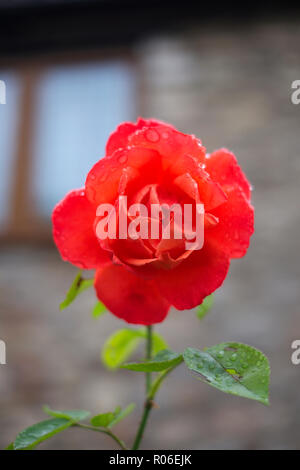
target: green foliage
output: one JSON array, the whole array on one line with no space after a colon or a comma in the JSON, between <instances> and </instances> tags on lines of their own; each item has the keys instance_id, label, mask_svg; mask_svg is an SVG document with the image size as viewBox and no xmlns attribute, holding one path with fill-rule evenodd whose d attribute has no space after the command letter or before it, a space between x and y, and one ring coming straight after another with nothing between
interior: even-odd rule
<instances>
[{"instance_id":1,"label":"green foliage","mask_svg":"<svg viewBox=\"0 0 300 470\"><path fill-rule=\"evenodd\" d=\"M178 364L183 361L182 354L179 354L167 349L163 349L150 361L135 363L128 363L121 366L123 368L135 371L144 372L159 372L167 369Z\"/></svg>"},{"instance_id":2,"label":"green foliage","mask_svg":"<svg viewBox=\"0 0 300 470\"><path fill-rule=\"evenodd\" d=\"M143 338L144 340L146 336L145 330L139 329L141 330L125 328L115 332L108 338L103 347L101 355L103 363L109 368L112 369L118 368L121 364L127 360L136 349ZM156 333L152 335L153 353L155 354L161 350L167 348L167 344L161 336Z\"/></svg>"},{"instance_id":3,"label":"green foliage","mask_svg":"<svg viewBox=\"0 0 300 470\"><path fill-rule=\"evenodd\" d=\"M43 406L43 411L47 414L54 417L60 418L64 418L70 420L74 422L78 422L83 420L89 417L90 416L90 412L89 411L81 410L68 410L58 411L50 409L48 406Z\"/></svg>"},{"instance_id":4,"label":"green foliage","mask_svg":"<svg viewBox=\"0 0 300 470\"><path fill-rule=\"evenodd\" d=\"M91 419L91 423L93 426L100 427L108 427L109 424L113 421L114 417L114 413L112 412L108 412L106 413L98 414Z\"/></svg>"},{"instance_id":5,"label":"green foliage","mask_svg":"<svg viewBox=\"0 0 300 470\"><path fill-rule=\"evenodd\" d=\"M183 354L183 358L189 369L199 374L201 380L222 391L231 394L259 401L264 404L269 404L268 396L270 369L267 358L259 351L245 344L231 342L229 343L222 343L206 349L202 351L192 348L187 348Z\"/></svg>"},{"instance_id":6,"label":"green foliage","mask_svg":"<svg viewBox=\"0 0 300 470\"><path fill-rule=\"evenodd\" d=\"M14 450L14 443L13 442L9 444L4 450Z\"/></svg>"},{"instance_id":7,"label":"green foliage","mask_svg":"<svg viewBox=\"0 0 300 470\"><path fill-rule=\"evenodd\" d=\"M14 450L28 450L33 449L40 443L48 439L58 433L72 426L73 422L68 419L62 418L52 418L35 424L27 428L18 434L14 443Z\"/></svg>"},{"instance_id":8,"label":"green foliage","mask_svg":"<svg viewBox=\"0 0 300 470\"><path fill-rule=\"evenodd\" d=\"M94 280L92 279L83 279L82 276L82 272L80 269L79 271L71 285L66 295L65 299L60 305L60 310L62 310L69 306L76 298L79 294L88 288L92 286L93 286Z\"/></svg>"},{"instance_id":9,"label":"green foliage","mask_svg":"<svg viewBox=\"0 0 300 470\"><path fill-rule=\"evenodd\" d=\"M85 419L90 416L90 412L83 410L75 410L61 411L51 410L48 406L44 406L43 409L45 413L53 417L52 419L48 419L35 424L27 428L18 434L14 443L10 444L7 448L7 450L26 450L33 449L40 443L50 438L56 434Z\"/></svg>"},{"instance_id":10,"label":"green foliage","mask_svg":"<svg viewBox=\"0 0 300 470\"><path fill-rule=\"evenodd\" d=\"M94 318L98 318L104 314L107 310L105 306L102 302L97 302L94 307L92 313L92 317Z\"/></svg>"},{"instance_id":11,"label":"green foliage","mask_svg":"<svg viewBox=\"0 0 300 470\"><path fill-rule=\"evenodd\" d=\"M108 427L110 428L114 426L126 417L134 410L135 406L135 404L134 403L130 403L123 411L119 406L115 411L114 414L114 418L110 423Z\"/></svg>"},{"instance_id":12,"label":"green foliage","mask_svg":"<svg viewBox=\"0 0 300 470\"><path fill-rule=\"evenodd\" d=\"M111 428L131 413L135 407L135 403L134 405L133 403L129 405L123 410L119 407L116 408L114 412L109 412L101 414L99 414L95 416L91 419L91 423L93 426Z\"/></svg>"},{"instance_id":13,"label":"green foliage","mask_svg":"<svg viewBox=\"0 0 300 470\"><path fill-rule=\"evenodd\" d=\"M200 319L204 318L211 308L212 308L214 300L213 294L212 294L208 296L203 300L203 301L197 308L197 317Z\"/></svg>"},{"instance_id":14,"label":"green foliage","mask_svg":"<svg viewBox=\"0 0 300 470\"><path fill-rule=\"evenodd\" d=\"M244 344L233 342L222 343L202 350L187 348L182 355L165 348L165 341L158 335L152 335L153 345L156 353L153 359L137 363L129 363L121 366L126 369L148 373L154 372L158 373L148 393L148 399L153 400L164 379L172 369L184 361L188 368L197 373L202 381L224 392L255 400L268 405L270 367L267 359L261 352L254 348ZM53 418L32 425L18 434L14 443L9 444L6 450L24 450L33 449L40 443L72 426L79 426L83 428L104 433L112 437L123 450L127 447L110 429L121 421L133 411L135 404L130 404L124 409L117 407L114 411L99 414L91 418L92 427L79 422L89 417L90 413L84 410L67 410L57 411L45 406L44 411ZM141 339L145 338L145 332L141 330L124 329L116 332L109 338L109 343L104 351L105 359L113 367L119 365L130 355Z\"/></svg>"}]
</instances>

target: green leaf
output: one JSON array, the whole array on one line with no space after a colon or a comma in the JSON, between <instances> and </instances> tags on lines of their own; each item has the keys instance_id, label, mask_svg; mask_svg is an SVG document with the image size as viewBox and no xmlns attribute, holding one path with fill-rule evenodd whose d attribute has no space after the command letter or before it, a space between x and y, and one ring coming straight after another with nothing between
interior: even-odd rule
<instances>
[{"instance_id":1,"label":"green leaf","mask_svg":"<svg viewBox=\"0 0 300 470\"><path fill-rule=\"evenodd\" d=\"M108 426L110 428L114 426L126 417L134 410L135 406L135 404L134 403L130 403L123 411L119 406L115 411L114 414L114 418L110 423Z\"/></svg>"},{"instance_id":2,"label":"green leaf","mask_svg":"<svg viewBox=\"0 0 300 470\"><path fill-rule=\"evenodd\" d=\"M119 407L116 408L114 412L109 412L101 414L99 414L95 416L91 419L91 423L93 426L100 427L104 427L111 428L131 413L135 407L135 403L134 405L133 403L129 405L123 410Z\"/></svg>"},{"instance_id":3,"label":"green leaf","mask_svg":"<svg viewBox=\"0 0 300 470\"><path fill-rule=\"evenodd\" d=\"M44 441L58 433L72 426L73 422L68 419L62 418L53 418L35 424L27 428L19 433L14 443L14 450L31 449L35 448L38 444Z\"/></svg>"},{"instance_id":4,"label":"green leaf","mask_svg":"<svg viewBox=\"0 0 300 470\"><path fill-rule=\"evenodd\" d=\"M146 372L159 372L169 368L183 361L182 354L179 354L167 349L166 349L159 352L152 360L143 362L135 363L128 363L121 366L121 368L127 369L135 371Z\"/></svg>"},{"instance_id":5,"label":"green leaf","mask_svg":"<svg viewBox=\"0 0 300 470\"><path fill-rule=\"evenodd\" d=\"M142 338L139 330L125 329L121 329L112 334L107 340L104 345L102 351L102 360L107 367L113 369L117 368L123 362L130 356L137 347L140 342Z\"/></svg>"},{"instance_id":6,"label":"green leaf","mask_svg":"<svg viewBox=\"0 0 300 470\"><path fill-rule=\"evenodd\" d=\"M240 396L258 401L264 404L269 404L268 396L270 369L267 358L259 351L245 344L232 342L228 343L224 343L208 348L202 351L192 348L188 348L184 351L183 356L185 362L189 369L198 373L201 375L201 380L222 391L231 394Z\"/></svg>"},{"instance_id":7,"label":"green leaf","mask_svg":"<svg viewBox=\"0 0 300 470\"><path fill-rule=\"evenodd\" d=\"M74 422L78 422L83 420L89 417L90 416L90 412L83 410L68 410L58 411L50 409L48 406L43 406L43 411L47 414L54 417L68 419Z\"/></svg>"},{"instance_id":8,"label":"green leaf","mask_svg":"<svg viewBox=\"0 0 300 470\"><path fill-rule=\"evenodd\" d=\"M93 279L83 279L81 275L82 273L80 269L79 271L71 285L66 295L65 299L60 305L60 310L62 310L69 306L81 292L85 290L93 285L94 281Z\"/></svg>"},{"instance_id":9,"label":"green leaf","mask_svg":"<svg viewBox=\"0 0 300 470\"><path fill-rule=\"evenodd\" d=\"M109 412L107 413L99 414L95 416L91 419L91 423L93 426L100 427L108 427L111 422L113 421L115 416L113 412Z\"/></svg>"},{"instance_id":10,"label":"green leaf","mask_svg":"<svg viewBox=\"0 0 300 470\"><path fill-rule=\"evenodd\" d=\"M163 350L168 348L168 345L162 336L157 333L152 333L152 351L153 355L155 355L159 352ZM143 333L143 337L146 338L146 333L144 329L142 332Z\"/></svg>"},{"instance_id":11,"label":"green leaf","mask_svg":"<svg viewBox=\"0 0 300 470\"><path fill-rule=\"evenodd\" d=\"M83 279L82 277L78 291L78 294L91 287L94 285L94 279Z\"/></svg>"},{"instance_id":12,"label":"green leaf","mask_svg":"<svg viewBox=\"0 0 300 470\"><path fill-rule=\"evenodd\" d=\"M14 450L14 442L13 442L9 444L4 450Z\"/></svg>"},{"instance_id":13,"label":"green leaf","mask_svg":"<svg viewBox=\"0 0 300 470\"><path fill-rule=\"evenodd\" d=\"M120 366L123 362L127 360L136 349L140 343L146 336L145 330L137 330L126 328L117 331L108 338L103 347L101 355L103 363L109 368L114 369ZM156 333L152 336L153 342L153 353L156 354L160 350L164 349L167 347L166 343L161 336Z\"/></svg>"},{"instance_id":14,"label":"green leaf","mask_svg":"<svg viewBox=\"0 0 300 470\"><path fill-rule=\"evenodd\" d=\"M100 302L97 302L94 307L92 313L92 317L94 318L98 318L104 314L107 310L105 306L105 305Z\"/></svg>"},{"instance_id":15,"label":"green leaf","mask_svg":"<svg viewBox=\"0 0 300 470\"><path fill-rule=\"evenodd\" d=\"M214 300L213 295L212 293L211 295L207 296L203 301L197 308L197 317L200 319L204 318L211 308L212 308Z\"/></svg>"}]
</instances>

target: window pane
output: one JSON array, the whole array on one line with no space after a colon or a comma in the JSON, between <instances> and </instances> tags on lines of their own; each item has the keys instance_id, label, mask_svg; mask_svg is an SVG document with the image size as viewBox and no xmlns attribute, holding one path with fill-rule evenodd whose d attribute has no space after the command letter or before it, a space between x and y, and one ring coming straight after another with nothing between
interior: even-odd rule
<instances>
[{"instance_id":1,"label":"window pane","mask_svg":"<svg viewBox=\"0 0 300 470\"><path fill-rule=\"evenodd\" d=\"M10 199L12 188L12 175L14 167L15 146L18 121L18 109L20 85L19 81L15 74L6 71L4 72L0 71L0 78L5 84L6 104L0 104L0 176L1 180L0 189L0 230L2 231L5 227L9 215L10 203Z\"/></svg>"},{"instance_id":2,"label":"window pane","mask_svg":"<svg viewBox=\"0 0 300 470\"><path fill-rule=\"evenodd\" d=\"M83 187L86 175L92 165L104 155L105 144L109 135L121 121L136 119L136 99L135 72L129 63L121 61L110 61L105 63L97 64L58 67L48 72L41 80L38 91L34 151L34 169L33 176L34 198L39 214L46 217L50 215L54 205L71 189Z\"/></svg>"}]
</instances>

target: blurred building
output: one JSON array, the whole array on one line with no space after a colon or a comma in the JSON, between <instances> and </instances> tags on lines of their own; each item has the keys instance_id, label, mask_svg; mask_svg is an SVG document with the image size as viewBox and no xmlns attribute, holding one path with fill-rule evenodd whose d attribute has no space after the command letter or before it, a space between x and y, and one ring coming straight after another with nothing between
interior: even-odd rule
<instances>
[{"instance_id":1,"label":"blurred building","mask_svg":"<svg viewBox=\"0 0 300 470\"><path fill-rule=\"evenodd\" d=\"M84 176L94 162L102 156L106 139L120 121L135 119L137 115L153 115L170 120L184 129L196 132L201 131L198 123L202 120L204 106L196 93L212 81L227 80L234 84L235 64L232 64L231 76L219 76L224 64L228 64L226 56L215 60L213 72L205 67L204 58L210 54L210 44L206 47L201 37L218 36L218 29L225 26L235 30L243 22L251 30L254 24L269 16L272 3L272 17L279 12L271 1L255 7L245 16L238 2L221 9L189 1L155 1L144 3L133 1L102 0L98 1L66 0L0 0L1 25L0 40L0 79L6 83L7 104L0 107L0 146L1 156L0 171L3 182L0 189L0 237L5 240L22 239L45 239L49 237L49 216L54 205L69 189L83 186ZM252 55L260 46L258 40L253 46ZM205 105L209 104L211 97L207 96ZM287 16L292 14L288 9L284 11ZM213 23L214 33L209 32Z\"/></svg>"},{"instance_id":2,"label":"blurred building","mask_svg":"<svg viewBox=\"0 0 300 470\"><path fill-rule=\"evenodd\" d=\"M54 408L89 408L96 413L133 401L142 406L143 380L126 372L113 373L104 370L99 360L99 350L108 334L126 325L109 314L96 324L89 313L95 299L90 293L84 293L65 314L58 313L58 306L76 271L61 261L52 243L50 218L53 207L69 190L83 186L86 172L103 155L107 136L122 120L135 120L138 115L169 121L181 130L199 136L209 151L224 146L233 149L254 187L253 197L256 210L256 232L246 258L232 263L229 277L216 295L214 310L200 325L193 312L172 312L164 324L156 326L175 350L190 346L208 346L226 340L243 341L261 349L269 356L272 368L271 407L267 409L258 404L225 395L200 384L180 368L159 396L160 414L153 414L144 445L149 448L299 448L299 369L290 363L290 342L300 337L299 258L299 235L300 223L298 211L300 169L299 150L300 107L292 104L290 98L292 81L300 78L300 9L263 2L244 13L241 2L228 2L219 8L210 2L155 1L147 2L107 0L0 0L0 80L6 84L6 104L0 104L0 336L7 343L7 365L0 367L0 447L7 445L19 430L43 418L40 407L46 402ZM44 444L42 448L110 448L110 442L72 430ZM131 441L139 415L137 411L119 426L120 434Z\"/></svg>"}]
</instances>

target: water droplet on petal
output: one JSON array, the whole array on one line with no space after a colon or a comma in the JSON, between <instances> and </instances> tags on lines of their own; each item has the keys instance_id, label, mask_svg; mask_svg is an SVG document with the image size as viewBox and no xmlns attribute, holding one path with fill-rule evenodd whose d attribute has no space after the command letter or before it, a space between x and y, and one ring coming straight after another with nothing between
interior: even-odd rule
<instances>
[{"instance_id":1,"label":"water droplet on petal","mask_svg":"<svg viewBox=\"0 0 300 470\"><path fill-rule=\"evenodd\" d=\"M95 174L94 173L90 173L90 178L91 180L95 180L96 178Z\"/></svg>"},{"instance_id":2,"label":"water droplet on petal","mask_svg":"<svg viewBox=\"0 0 300 470\"><path fill-rule=\"evenodd\" d=\"M160 137L158 133L158 132L153 129L151 129L146 132L146 139L150 141L151 142L155 142L159 141Z\"/></svg>"},{"instance_id":3,"label":"water droplet on petal","mask_svg":"<svg viewBox=\"0 0 300 470\"><path fill-rule=\"evenodd\" d=\"M102 183L107 179L107 173L103 173L99 179L99 182Z\"/></svg>"},{"instance_id":4,"label":"water droplet on petal","mask_svg":"<svg viewBox=\"0 0 300 470\"><path fill-rule=\"evenodd\" d=\"M119 163L122 164L126 163L128 159L127 155L121 155L118 159Z\"/></svg>"},{"instance_id":5,"label":"water droplet on petal","mask_svg":"<svg viewBox=\"0 0 300 470\"><path fill-rule=\"evenodd\" d=\"M90 187L89 190L91 199L94 200L96 200L97 193L95 189L92 187Z\"/></svg>"},{"instance_id":6,"label":"water droplet on petal","mask_svg":"<svg viewBox=\"0 0 300 470\"><path fill-rule=\"evenodd\" d=\"M239 232L236 230L235 229L233 236L234 239L237 240L239 239Z\"/></svg>"}]
</instances>

